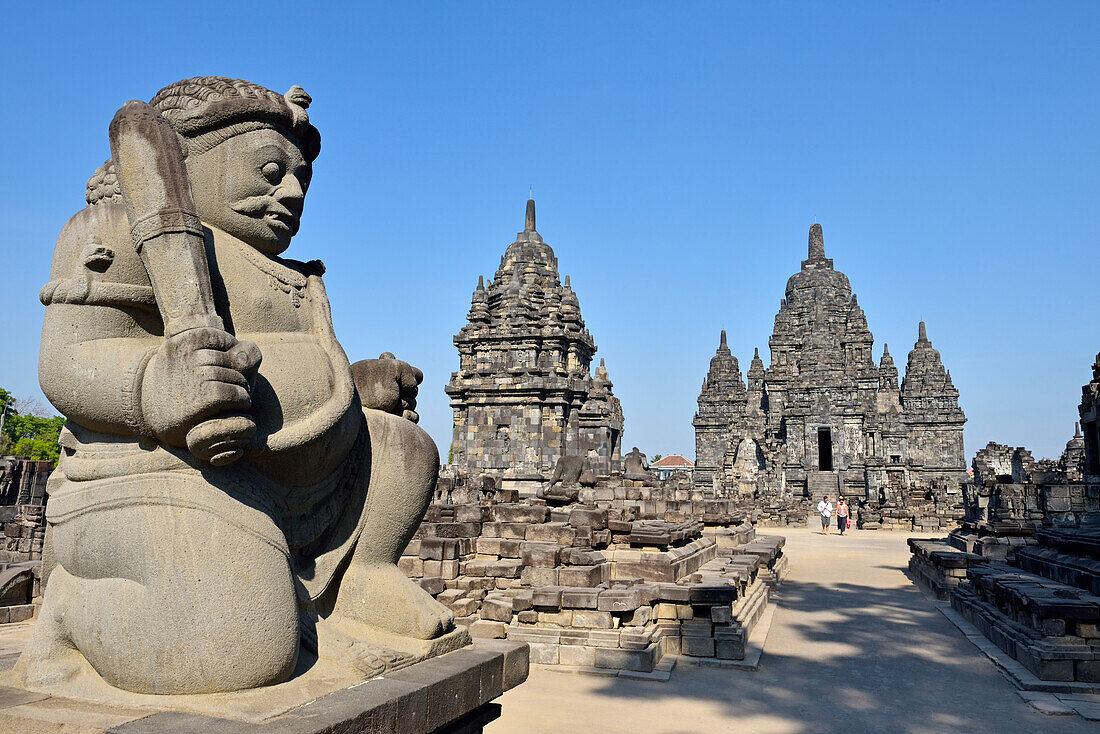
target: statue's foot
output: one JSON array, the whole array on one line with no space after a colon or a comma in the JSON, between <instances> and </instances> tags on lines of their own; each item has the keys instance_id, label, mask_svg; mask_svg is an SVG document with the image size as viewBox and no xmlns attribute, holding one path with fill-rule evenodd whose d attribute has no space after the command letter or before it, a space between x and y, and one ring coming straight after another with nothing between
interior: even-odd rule
<instances>
[{"instance_id":1,"label":"statue's foot","mask_svg":"<svg viewBox=\"0 0 1100 734\"><path fill-rule=\"evenodd\" d=\"M341 624L339 619L318 620L316 627L316 651L319 659L328 660L352 669L369 678L400 668L415 660L414 656L360 639L362 633L357 634L355 630L343 629L354 625Z\"/></svg>"},{"instance_id":2,"label":"statue's foot","mask_svg":"<svg viewBox=\"0 0 1100 734\"><path fill-rule=\"evenodd\" d=\"M454 614L393 565L356 563L354 559L342 578L337 602L329 619L335 622L342 618L380 629L398 635L426 640L438 637L451 629L454 623Z\"/></svg>"},{"instance_id":3,"label":"statue's foot","mask_svg":"<svg viewBox=\"0 0 1100 734\"><path fill-rule=\"evenodd\" d=\"M51 615L41 615L37 623L32 637L13 669L13 680L19 685L36 690L55 690L69 683L90 667L86 660L77 652L64 634L60 625Z\"/></svg>"}]
</instances>

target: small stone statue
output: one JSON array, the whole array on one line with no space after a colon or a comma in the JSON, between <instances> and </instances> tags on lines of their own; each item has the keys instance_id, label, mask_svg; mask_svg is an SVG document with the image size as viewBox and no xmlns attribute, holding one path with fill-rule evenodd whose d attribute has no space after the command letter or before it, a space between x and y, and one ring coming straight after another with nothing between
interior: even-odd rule
<instances>
[{"instance_id":1,"label":"small stone statue","mask_svg":"<svg viewBox=\"0 0 1100 734\"><path fill-rule=\"evenodd\" d=\"M635 446L630 453L624 457L625 469L624 477L628 480L635 481L642 481L648 483L657 484L656 476L651 470L646 455Z\"/></svg>"},{"instance_id":2,"label":"small stone statue","mask_svg":"<svg viewBox=\"0 0 1100 734\"><path fill-rule=\"evenodd\" d=\"M498 493L502 488L502 483L500 477L490 474L482 474L479 478L478 488L479 490L477 501L491 502L495 501Z\"/></svg>"},{"instance_id":3,"label":"small stone statue","mask_svg":"<svg viewBox=\"0 0 1100 734\"><path fill-rule=\"evenodd\" d=\"M169 85L149 102L127 102L110 125L112 156L89 181L86 207L68 222L57 241L49 282L40 294L46 309L40 365L41 389L68 421L61 435L62 459L50 480L43 604L33 637L13 672L18 686L84 697L111 689L154 694L196 694L236 691L285 682L307 658L367 677L464 645L469 635L453 629L453 616L394 565L419 524L433 493L439 464L435 443L416 425L415 400L422 373L389 354L351 366L335 335L319 263L281 258L298 229L320 139L306 112L312 99L298 86L283 95L247 81L204 76Z\"/></svg>"},{"instance_id":4,"label":"small stone statue","mask_svg":"<svg viewBox=\"0 0 1100 734\"><path fill-rule=\"evenodd\" d=\"M554 472L549 483L545 486L538 489L536 493L537 497L555 505L571 504L579 499L581 486L592 487L596 485L596 476L590 461L587 457L575 455L565 455L558 458Z\"/></svg>"},{"instance_id":5,"label":"small stone statue","mask_svg":"<svg viewBox=\"0 0 1100 734\"><path fill-rule=\"evenodd\" d=\"M575 488L579 486L591 487L596 485L596 476L589 459L581 456L567 455L559 458L556 464L554 473L549 484L550 488L557 485L567 488Z\"/></svg>"}]
</instances>

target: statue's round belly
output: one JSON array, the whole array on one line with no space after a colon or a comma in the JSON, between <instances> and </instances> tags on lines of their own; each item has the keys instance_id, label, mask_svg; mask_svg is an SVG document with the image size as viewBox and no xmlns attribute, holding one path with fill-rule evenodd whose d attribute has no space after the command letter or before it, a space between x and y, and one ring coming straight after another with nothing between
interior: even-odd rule
<instances>
[{"instance_id":1,"label":"statue's round belly","mask_svg":"<svg viewBox=\"0 0 1100 734\"><path fill-rule=\"evenodd\" d=\"M345 458L355 439L361 421L348 416L349 408L333 398L338 391L338 382L351 379L350 375L337 374L333 362L320 342L312 334L239 334L238 338L255 341L263 356L260 367L253 379L252 414L257 424L258 436L267 448L256 456L253 462L261 471L275 479L294 485L302 485L318 481L334 470Z\"/></svg>"}]
</instances>

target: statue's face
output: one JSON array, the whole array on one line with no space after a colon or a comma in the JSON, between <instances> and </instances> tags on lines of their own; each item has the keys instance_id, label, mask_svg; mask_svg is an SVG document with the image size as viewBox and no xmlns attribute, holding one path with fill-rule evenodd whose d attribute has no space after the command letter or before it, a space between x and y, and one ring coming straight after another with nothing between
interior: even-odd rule
<instances>
[{"instance_id":1,"label":"statue's face","mask_svg":"<svg viewBox=\"0 0 1100 734\"><path fill-rule=\"evenodd\" d=\"M187 168L198 213L203 222L216 227L266 253L276 255L285 251L298 230L306 193L313 169L295 142L274 129L261 129L234 136L204 153L188 156Z\"/></svg>"}]
</instances>

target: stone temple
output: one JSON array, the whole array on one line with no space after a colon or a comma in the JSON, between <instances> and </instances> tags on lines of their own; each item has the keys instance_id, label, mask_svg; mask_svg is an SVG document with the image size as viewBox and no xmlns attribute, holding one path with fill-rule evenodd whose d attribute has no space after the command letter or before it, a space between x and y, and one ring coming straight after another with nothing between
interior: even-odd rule
<instances>
[{"instance_id":1,"label":"stone temple","mask_svg":"<svg viewBox=\"0 0 1100 734\"><path fill-rule=\"evenodd\" d=\"M814 223L809 232L808 257L788 282L769 344L772 356L766 368L757 351L743 382L738 362L728 347L724 331L698 399L698 411L693 422L696 432L696 482L731 494L817 498L842 494L866 500L903 502L914 491L956 495L967 474L963 443L964 415L958 404L959 394L927 336L923 321L902 381L886 346L877 366L872 355L873 337L847 277L826 257L821 226Z\"/></svg>"},{"instance_id":2,"label":"stone temple","mask_svg":"<svg viewBox=\"0 0 1100 734\"><path fill-rule=\"evenodd\" d=\"M590 368L597 347L581 316L578 299L567 276L562 284L555 254L536 230L534 200L528 200L524 229L507 249L489 286L481 277L474 292L467 323L453 340L460 353L460 367L446 388L454 413L451 467L470 476L488 474L501 478L504 487L532 493L552 475L558 459L565 455L587 457L597 475L607 475L619 468L624 415L602 360L593 374Z\"/></svg>"}]
</instances>

